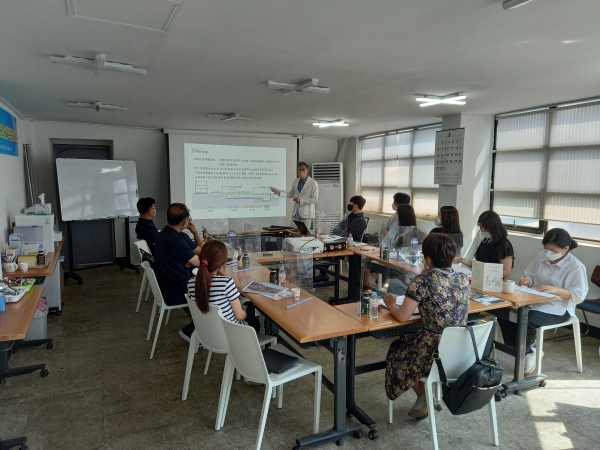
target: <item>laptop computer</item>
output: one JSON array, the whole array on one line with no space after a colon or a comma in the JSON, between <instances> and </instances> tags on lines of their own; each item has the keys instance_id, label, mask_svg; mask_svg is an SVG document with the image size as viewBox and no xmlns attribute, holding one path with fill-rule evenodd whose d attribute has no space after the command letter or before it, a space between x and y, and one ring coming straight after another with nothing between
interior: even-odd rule
<instances>
[{"instance_id":1,"label":"laptop computer","mask_svg":"<svg viewBox=\"0 0 600 450\"><path fill-rule=\"evenodd\" d=\"M290 368L294 364L298 361L298 358L290 355L268 348L262 350L263 357L265 362L265 366L270 373L275 373L279 374Z\"/></svg>"},{"instance_id":2,"label":"laptop computer","mask_svg":"<svg viewBox=\"0 0 600 450\"><path fill-rule=\"evenodd\" d=\"M310 236L311 234L309 230L307 228L304 222L296 220L293 220L299 231L302 236Z\"/></svg>"}]
</instances>

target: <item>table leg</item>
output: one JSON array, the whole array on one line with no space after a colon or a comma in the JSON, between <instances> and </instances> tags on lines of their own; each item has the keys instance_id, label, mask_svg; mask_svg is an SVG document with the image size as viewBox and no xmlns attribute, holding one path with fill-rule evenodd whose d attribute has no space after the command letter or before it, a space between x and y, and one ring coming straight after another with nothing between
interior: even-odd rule
<instances>
[{"instance_id":1,"label":"table leg","mask_svg":"<svg viewBox=\"0 0 600 450\"><path fill-rule=\"evenodd\" d=\"M334 441L339 445L343 444L343 439L347 437L355 431L361 429L361 425L355 422L347 424L345 415L346 407L346 380L347 356L346 339L342 337L335 340L333 353L334 363L334 425L332 429L312 435L300 438L296 440L297 449L306 446L315 446Z\"/></svg>"},{"instance_id":2,"label":"table leg","mask_svg":"<svg viewBox=\"0 0 600 450\"><path fill-rule=\"evenodd\" d=\"M334 283L335 281L334 290L334 299L337 303L338 302L340 298L339 294L340 284L340 271L341 259L336 260L336 261L334 273Z\"/></svg>"}]
</instances>

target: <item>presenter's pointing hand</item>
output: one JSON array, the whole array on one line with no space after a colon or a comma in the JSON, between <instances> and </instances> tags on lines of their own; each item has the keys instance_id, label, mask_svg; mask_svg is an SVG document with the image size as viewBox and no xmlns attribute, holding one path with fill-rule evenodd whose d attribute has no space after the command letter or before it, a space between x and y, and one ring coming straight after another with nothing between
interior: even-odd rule
<instances>
[{"instance_id":1,"label":"presenter's pointing hand","mask_svg":"<svg viewBox=\"0 0 600 450\"><path fill-rule=\"evenodd\" d=\"M280 195L280 191L277 190L273 188L270 188L273 193L277 195Z\"/></svg>"}]
</instances>

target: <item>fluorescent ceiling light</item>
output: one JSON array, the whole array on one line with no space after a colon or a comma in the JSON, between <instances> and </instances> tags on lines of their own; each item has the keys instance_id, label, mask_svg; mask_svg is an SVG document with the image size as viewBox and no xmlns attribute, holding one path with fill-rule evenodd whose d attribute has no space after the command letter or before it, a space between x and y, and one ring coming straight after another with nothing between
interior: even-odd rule
<instances>
[{"instance_id":1,"label":"fluorescent ceiling light","mask_svg":"<svg viewBox=\"0 0 600 450\"><path fill-rule=\"evenodd\" d=\"M96 76L100 76L104 70L110 70L131 73L139 75L146 75L147 71L146 70L134 68L132 65L115 62L106 61L106 55L99 53L95 55L94 59L84 58L72 56L51 56L50 59L52 63L74 65L86 67L94 70Z\"/></svg>"},{"instance_id":2,"label":"fluorescent ceiling light","mask_svg":"<svg viewBox=\"0 0 600 450\"><path fill-rule=\"evenodd\" d=\"M322 128L333 126L346 126L350 125L343 120L339 119L340 120L326 121L321 121L313 122L313 125Z\"/></svg>"},{"instance_id":3,"label":"fluorescent ceiling light","mask_svg":"<svg viewBox=\"0 0 600 450\"><path fill-rule=\"evenodd\" d=\"M227 114L210 114L206 116L206 117L220 120L225 122L230 121L251 121L251 119L246 117L241 116L237 113L231 113Z\"/></svg>"},{"instance_id":4,"label":"fluorescent ceiling light","mask_svg":"<svg viewBox=\"0 0 600 450\"><path fill-rule=\"evenodd\" d=\"M420 106L422 107L440 104L465 105L467 102L461 100L466 99L466 95L457 93L452 95L442 96L426 95L417 97L415 101L423 102Z\"/></svg>"},{"instance_id":5,"label":"fluorescent ceiling light","mask_svg":"<svg viewBox=\"0 0 600 450\"><path fill-rule=\"evenodd\" d=\"M534 0L504 0L502 4L503 9L506 10L510 10L524 5Z\"/></svg>"},{"instance_id":6,"label":"fluorescent ceiling light","mask_svg":"<svg viewBox=\"0 0 600 450\"><path fill-rule=\"evenodd\" d=\"M310 78L298 83L292 83L277 81L267 81L268 88L277 90L281 90L283 95L285 96L296 93L305 92L320 94L329 94L329 88L327 87L317 85L318 79L314 78Z\"/></svg>"},{"instance_id":7,"label":"fluorescent ceiling light","mask_svg":"<svg viewBox=\"0 0 600 450\"><path fill-rule=\"evenodd\" d=\"M103 104L98 101L94 102L69 102L68 105L70 107L84 108L95 109L98 113L101 109L104 110L108 110L112 112L119 111L127 111L127 108L114 105L107 104Z\"/></svg>"}]
</instances>

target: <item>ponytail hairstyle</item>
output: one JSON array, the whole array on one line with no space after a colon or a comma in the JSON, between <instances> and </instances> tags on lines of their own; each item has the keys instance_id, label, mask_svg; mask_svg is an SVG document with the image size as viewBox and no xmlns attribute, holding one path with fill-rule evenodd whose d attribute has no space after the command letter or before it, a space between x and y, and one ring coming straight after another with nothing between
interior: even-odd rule
<instances>
[{"instance_id":1,"label":"ponytail hairstyle","mask_svg":"<svg viewBox=\"0 0 600 450\"><path fill-rule=\"evenodd\" d=\"M566 230L559 228L553 228L547 232L544 236L542 243L544 246L548 244L552 244L562 249L568 246L570 251L578 247L578 243L572 239L570 235Z\"/></svg>"},{"instance_id":2,"label":"ponytail hairstyle","mask_svg":"<svg viewBox=\"0 0 600 450\"><path fill-rule=\"evenodd\" d=\"M198 307L202 313L206 314L209 310L209 303L211 280L211 273L219 270L226 264L228 256L227 248L223 242L216 240L212 240L207 242L203 245L199 256L200 262L195 282L195 299Z\"/></svg>"}]
</instances>

